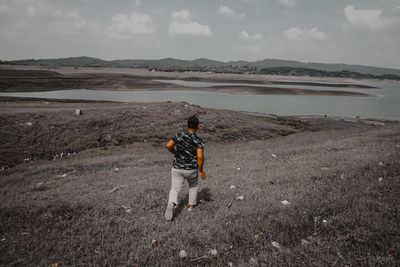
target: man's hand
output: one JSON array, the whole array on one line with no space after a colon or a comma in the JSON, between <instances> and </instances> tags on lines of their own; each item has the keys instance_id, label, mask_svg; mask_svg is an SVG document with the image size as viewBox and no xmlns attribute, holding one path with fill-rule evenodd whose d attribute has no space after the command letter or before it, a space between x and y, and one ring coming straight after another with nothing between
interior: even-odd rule
<instances>
[{"instance_id":1,"label":"man's hand","mask_svg":"<svg viewBox=\"0 0 400 267\"><path fill-rule=\"evenodd\" d=\"M205 179L206 178L206 174L203 172L199 171L199 173L202 179Z\"/></svg>"}]
</instances>

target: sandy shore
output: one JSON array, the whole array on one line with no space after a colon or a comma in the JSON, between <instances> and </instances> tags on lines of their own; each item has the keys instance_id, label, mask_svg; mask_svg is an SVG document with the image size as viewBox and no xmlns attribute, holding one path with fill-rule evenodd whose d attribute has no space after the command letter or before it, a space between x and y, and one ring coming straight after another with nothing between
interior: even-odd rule
<instances>
[{"instance_id":1,"label":"sandy shore","mask_svg":"<svg viewBox=\"0 0 400 267\"><path fill-rule=\"evenodd\" d=\"M288 77L282 77L259 75L230 75L226 74L182 73L154 72L145 70L131 69L89 68L79 68L57 67L51 68L20 66L12 66L0 65L0 92L27 92L76 89L119 90L146 91L175 90L191 90L214 91L226 93L241 94L279 94L302 95L325 95L348 96L358 96L373 97L377 95L366 92L358 92L335 90L324 91L326 90L298 89L294 87L297 85L316 87L321 86L330 87L363 89L374 88L355 81L346 81L342 79L316 79L310 78L306 81L302 76L295 81ZM178 79L189 81L197 81L223 83L246 83L258 85L259 86L224 86L194 87L179 85L162 81L162 80ZM287 88L279 88L279 85L285 85Z\"/></svg>"}]
</instances>

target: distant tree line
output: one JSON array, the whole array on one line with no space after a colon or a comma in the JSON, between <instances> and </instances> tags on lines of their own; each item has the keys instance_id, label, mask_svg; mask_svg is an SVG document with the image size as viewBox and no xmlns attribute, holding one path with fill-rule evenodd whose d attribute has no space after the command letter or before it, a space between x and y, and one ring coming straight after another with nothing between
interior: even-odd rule
<instances>
[{"instance_id":1,"label":"distant tree line","mask_svg":"<svg viewBox=\"0 0 400 267\"><path fill-rule=\"evenodd\" d=\"M85 67L96 67L133 68L145 68L150 70L154 70L168 72L203 72L220 73L243 74L266 74L271 75L294 76L329 77L334 77L360 79L377 79L400 80L400 76L396 71L394 75L392 70L387 71L392 73L382 74L384 69L366 67L349 65L352 70L345 70L345 66L334 66L335 70L323 70L324 66L333 66L328 64L315 64L310 68L298 66L298 64L304 64L300 62L287 61L281 60L267 60L255 62L242 61L228 62L227 63L205 59L187 60L181 60L172 58L168 58L159 60L117 60L107 61L96 58L88 57L72 57L70 58L48 59L40 59L38 60L32 59L12 61L0 61L0 64L32 65L47 66L58 66ZM270 67L267 64L275 64ZM365 68L371 68L367 72ZM288 64L286 66L280 64ZM375 70L374 74L370 74ZM292 65L297 63L297 66Z\"/></svg>"},{"instance_id":2,"label":"distant tree line","mask_svg":"<svg viewBox=\"0 0 400 267\"><path fill-rule=\"evenodd\" d=\"M396 80L400 80L400 76L392 74L375 75L371 74L364 74L352 71L345 70L337 71L327 71L307 68L287 67L260 68L249 66L231 66L215 67L193 66L186 66L184 67L175 67L153 68L149 68L149 70L161 71L168 72L206 72L219 73L242 74L262 74L271 75L294 76L326 77L342 78L363 79L379 79Z\"/></svg>"}]
</instances>

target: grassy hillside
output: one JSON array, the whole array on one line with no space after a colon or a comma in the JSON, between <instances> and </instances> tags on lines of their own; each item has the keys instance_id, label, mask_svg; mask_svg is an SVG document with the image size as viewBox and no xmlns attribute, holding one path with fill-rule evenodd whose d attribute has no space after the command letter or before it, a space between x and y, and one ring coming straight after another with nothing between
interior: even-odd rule
<instances>
[{"instance_id":1,"label":"grassy hillside","mask_svg":"<svg viewBox=\"0 0 400 267\"><path fill-rule=\"evenodd\" d=\"M195 265L238 266L398 266L400 262L399 248L400 203L398 199L400 171L400 127L396 122L382 126L375 126L334 121L328 118L309 121L318 131L308 131L262 140L235 139L228 142L220 142L204 132L200 134L206 141L206 161L205 168L208 178L200 183L199 205L191 213L186 210L187 186L181 196L181 201L172 222L166 222L163 217L169 192L172 156L164 147L165 139L158 143L154 141L87 149L76 154L49 161L45 160L31 161L0 172L0 266L20 265L49 266L56 262L63 266L93 265L110 266L174 265L187 266ZM74 108L60 104L46 111L47 115L58 117ZM215 126L228 118L228 113L216 114L207 127L214 127L217 133L226 129ZM246 135L245 121L236 120L233 112L231 126ZM125 108L104 106L91 111L116 114ZM70 118L68 124L87 121L84 116ZM107 129L107 125L93 125L92 131ZM262 119L253 115L255 125L259 125ZM182 250L187 251L187 257L181 258L178 253ZM160 121L154 116L151 121L157 126ZM175 130L171 128L166 135L171 136ZM81 139L87 134L82 131Z\"/></svg>"}]
</instances>

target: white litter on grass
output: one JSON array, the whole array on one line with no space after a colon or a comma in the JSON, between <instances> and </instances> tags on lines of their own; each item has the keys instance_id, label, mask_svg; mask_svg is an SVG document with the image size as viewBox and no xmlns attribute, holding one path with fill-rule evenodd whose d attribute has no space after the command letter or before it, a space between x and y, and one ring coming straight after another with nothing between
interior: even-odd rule
<instances>
[{"instance_id":1,"label":"white litter on grass","mask_svg":"<svg viewBox=\"0 0 400 267\"><path fill-rule=\"evenodd\" d=\"M152 248L153 247L157 245L158 244L158 240L154 239L153 239L151 243Z\"/></svg>"},{"instance_id":2,"label":"white litter on grass","mask_svg":"<svg viewBox=\"0 0 400 267\"><path fill-rule=\"evenodd\" d=\"M241 169L242 168L238 167L237 170L240 171Z\"/></svg>"},{"instance_id":3,"label":"white litter on grass","mask_svg":"<svg viewBox=\"0 0 400 267\"><path fill-rule=\"evenodd\" d=\"M209 254L213 256L217 256L218 253L216 249L212 249L208 251Z\"/></svg>"},{"instance_id":4,"label":"white litter on grass","mask_svg":"<svg viewBox=\"0 0 400 267\"><path fill-rule=\"evenodd\" d=\"M378 163L378 166L383 166L384 164L382 161Z\"/></svg>"},{"instance_id":5,"label":"white litter on grass","mask_svg":"<svg viewBox=\"0 0 400 267\"><path fill-rule=\"evenodd\" d=\"M244 198L244 196L242 195L237 195L236 198L236 200L243 200Z\"/></svg>"},{"instance_id":6,"label":"white litter on grass","mask_svg":"<svg viewBox=\"0 0 400 267\"><path fill-rule=\"evenodd\" d=\"M60 177L64 178L68 175L66 174L64 174Z\"/></svg>"},{"instance_id":7,"label":"white litter on grass","mask_svg":"<svg viewBox=\"0 0 400 267\"><path fill-rule=\"evenodd\" d=\"M273 244L271 245L278 249L281 249L281 247L279 243L274 241L270 243Z\"/></svg>"},{"instance_id":8,"label":"white litter on grass","mask_svg":"<svg viewBox=\"0 0 400 267\"><path fill-rule=\"evenodd\" d=\"M327 167L323 167L322 166L321 170L325 171L330 169Z\"/></svg>"},{"instance_id":9,"label":"white litter on grass","mask_svg":"<svg viewBox=\"0 0 400 267\"><path fill-rule=\"evenodd\" d=\"M125 210L125 212L130 214L132 211L130 206L126 206L122 205L121 207Z\"/></svg>"},{"instance_id":10,"label":"white litter on grass","mask_svg":"<svg viewBox=\"0 0 400 267\"><path fill-rule=\"evenodd\" d=\"M326 220L321 221L326 224L328 221Z\"/></svg>"},{"instance_id":11,"label":"white litter on grass","mask_svg":"<svg viewBox=\"0 0 400 267\"><path fill-rule=\"evenodd\" d=\"M274 154L271 154L272 157L276 158L278 157Z\"/></svg>"},{"instance_id":12,"label":"white litter on grass","mask_svg":"<svg viewBox=\"0 0 400 267\"><path fill-rule=\"evenodd\" d=\"M378 179L379 182L382 182L383 180L382 176L381 178L380 176Z\"/></svg>"},{"instance_id":13,"label":"white litter on grass","mask_svg":"<svg viewBox=\"0 0 400 267\"><path fill-rule=\"evenodd\" d=\"M233 263L232 262L228 262L228 266L231 267L233 267Z\"/></svg>"},{"instance_id":14,"label":"white litter on grass","mask_svg":"<svg viewBox=\"0 0 400 267\"><path fill-rule=\"evenodd\" d=\"M235 185L231 185L230 188L231 189L235 189L237 187Z\"/></svg>"},{"instance_id":15,"label":"white litter on grass","mask_svg":"<svg viewBox=\"0 0 400 267\"><path fill-rule=\"evenodd\" d=\"M119 169L120 168L115 168L115 172L116 170L118 173Z\"/></svg>"},{"instance_id":16,"label":"white litter on grass","mask_svg":"<svg viewBox=\"0 0 400 267\"><path fill-rule=\"evenodd\" d=\"M6 241L6 238L4 236L0 241L2 242Z\"/></svg>"},{"instance_id":17,"label":"white litter on grass","mask_svg":"<svg viewBox=\"0 0 400 267\"><path fill-rule=\"evenodd\" d=\"M344 179L344 174L341 174L340 177L342 179Z\"/></svg>"},{"instance_id":18,"label":"white litter on grass","mask_svg":"<svg viewBox=\"0 0 400 267\"><path fill-rule=\"evenodd\" d=\"M285 200L284 200L280 202L284 205L288 205L291 203L289 201Z\"/></svg>"},{"instance_id":19,"label":"white litter on grass","mask_svg":"<svg viewBox=\"0 0 400 267\"><path fill-rule=\"evenodd\" d=\"M396 148L400 148L400 145L396 145Z\"/></svg>"},{"instance_id":20,"label":"white litter on grass","mask_svg":"<svg viewBox=\"0 0 400 267\"><path fill-rule=\"evenodd\" d=\"M34 125L33 124L32 122L28 122L26 123L25 124L25 125L30 126Z\"/></svg>"},{"instance_id":21,"label":"white litter on grass","mask_svg":"<svg viewBox=\"0 0 400 267\"><path fill-rule=\"evenodd\" d=\"M180 250L179 255L179 257L184 258L188 257L187 256L187 252L184 250Z\"/></svg>"}]
</instances>

